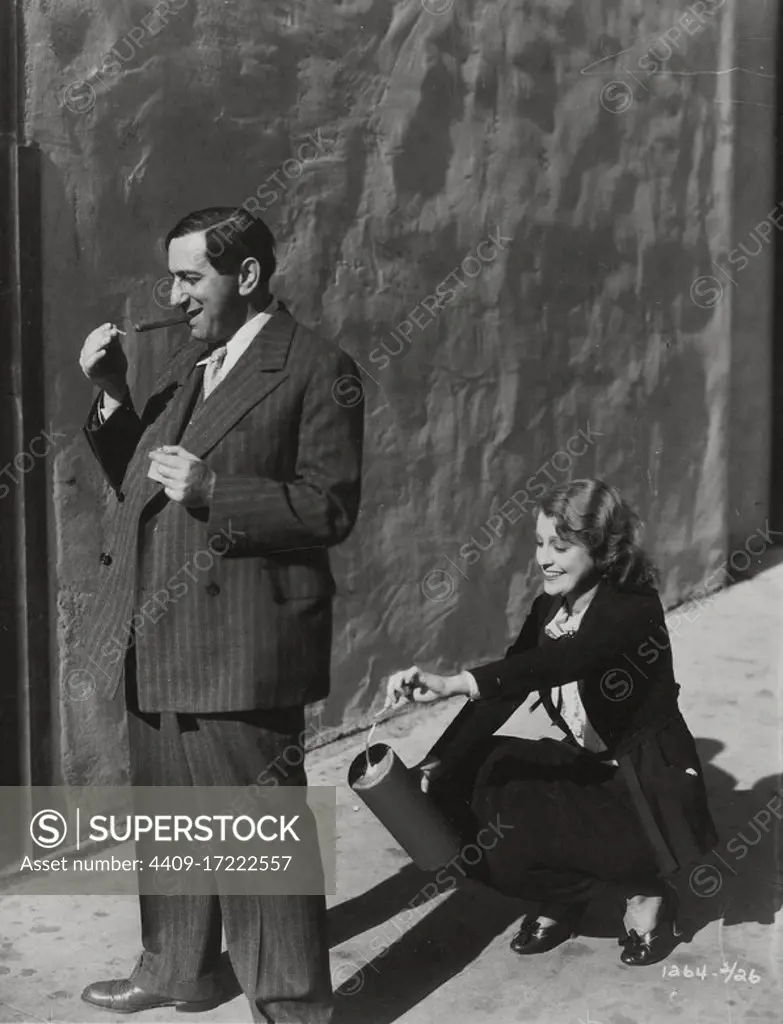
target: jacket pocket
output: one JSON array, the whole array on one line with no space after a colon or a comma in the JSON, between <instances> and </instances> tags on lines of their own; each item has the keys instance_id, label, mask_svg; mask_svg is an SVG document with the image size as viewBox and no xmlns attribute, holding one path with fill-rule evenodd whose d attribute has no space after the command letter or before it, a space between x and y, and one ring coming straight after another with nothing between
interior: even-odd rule
<instances>
[{"instance_id":1,"label":"jacket pocket","mask_svg":"<svg viewBox=\"0 0 783 1024\"><path fill-rule=\"evenodd\" d=\"M668 726L658 734L657 740L662 759L667 766L691 776L701 776L701 768L694 740L687 727L684 723L677 722Z\"/></svg>"}]
</instances>

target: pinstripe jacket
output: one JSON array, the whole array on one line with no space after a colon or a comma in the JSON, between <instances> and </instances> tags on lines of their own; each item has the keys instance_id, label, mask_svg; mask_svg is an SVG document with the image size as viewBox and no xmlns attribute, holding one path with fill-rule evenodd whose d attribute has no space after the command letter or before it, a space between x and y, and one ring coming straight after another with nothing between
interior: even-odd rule
<instances>
[{"instance_id":1,"label":"pinstripe jacket","mask_svg":"<svg viewBox=\"0 0 783 1024\"><path fill-rule=\"evenodd\" d=\"M353 528L359 509L363 419L360 386L344 388L345 381L359 381L355 364L342 350L317 338L280 308L208 399L201 398L203 369L195 365L206 354L201 346L188 346L168 366L139 416L129 400L100 426L95 403L84 432L115 494L106 550L101 555L103 576L85 633L84 658L99 692L110 700L119 686L128 646L135 645L139 709L145 711L211 713L305 704L328 695L331 642L331 604L335 586L326 549L344 540ZM164 444L177 444L208 463L217 477L210 508L190 509L168 499L161 486L148 478L149 451Z\"/></svg>"}]
</instances>

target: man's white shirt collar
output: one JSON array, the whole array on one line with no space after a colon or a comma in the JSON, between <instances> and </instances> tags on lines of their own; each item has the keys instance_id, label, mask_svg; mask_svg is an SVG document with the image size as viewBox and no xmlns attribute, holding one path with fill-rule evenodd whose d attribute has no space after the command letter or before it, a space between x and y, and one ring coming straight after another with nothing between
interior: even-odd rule
<instances>
[{"instance_id":1,"label":"man's white shirt collar","mask_svg":"<svg viewBox=\"0 0 783 1024\"><path fill-rule=\"evenodd\" d=\"M219 380L222 380L247 349L257 334L261 331L273 314L268 311L270 307L257 314L245 323L231 338L226 344L226 355L221 368ZM206 365L209 356L196 364L197 366Z\"/></svg>"}]
</instances>

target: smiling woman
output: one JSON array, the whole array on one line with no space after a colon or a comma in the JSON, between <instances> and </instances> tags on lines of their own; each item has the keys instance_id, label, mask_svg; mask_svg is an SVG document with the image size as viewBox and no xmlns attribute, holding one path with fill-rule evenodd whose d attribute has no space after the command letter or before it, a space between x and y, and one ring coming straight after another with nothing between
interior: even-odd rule
<instances>
[{"instance_id":1,"label":"smiling woman","mask_svg":"<svg viewBox=\"0 0 783 1024\"><path fill-rule=\"evenodd\" d=\"M615 491L598 481L576 481L550 491L541 502L536 536L537 562L542 570L546 594L561 594L573 606L582 594L602 578L612 579L620 583L655 584L657 572L641 547L642 528L637 516Z\"/></svg>"},{"instance_id":2,"label":"smiling woman","mask_svg":"<svg viewBox=\"0 0 783 1024\"><path fill-rule=\"evenodd\" d=\"M622 963L641 967L664 959L678 942L675 890L665 883L674 872L710 848L717 841L693 739L679 711L669 642L659 660L641 670L633 657L653 634L668 636L651 563L640 546L641 527L637 516L615 490L598 480L577 480L551 490L540 502L536 526L536 561L542 573L544 593L536 599L519 636L502 660L445 677L413 667L390 677L387 702L419 694L466 695L471 698L421 764L422 781L469 843L492 820L510 824L509 833L474 868L476 878L509 895L537 902L539 913L525 917L510 946L522 955L548 951L574 934L590 899L614 885L626 898ZM534 691L564 738L532 741L493 735Z\"/></svg>"},{"instance_id":3,"label":"smiling woman","mask_svg":"<svg viewBox=\"0 0 783 1024\"><path fill-rule=\"evenodd\" d=\"M542 571L545 593L570 595L572 603L592 582L597 581L595 564L587 548L561 537L558 531L557 521L552 516L540 515L536 535L537 561Z\"/></svg>"}]
</instances>

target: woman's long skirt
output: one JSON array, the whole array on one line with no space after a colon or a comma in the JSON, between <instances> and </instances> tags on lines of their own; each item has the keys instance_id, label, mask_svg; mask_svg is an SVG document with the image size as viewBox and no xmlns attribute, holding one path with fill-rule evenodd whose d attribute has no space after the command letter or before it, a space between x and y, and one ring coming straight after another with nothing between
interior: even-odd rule
<instances>
[{"instance_id":1,"label":"woman's long skirt","mask_svg":"<svg viewBox=\"0 0 783 1024\"><path fill-rule=\"evenodd\" d=\"M587 901L600 893L609 883L618 884L630 893L656 892L657 868L654 855L617 768L589 752L562 741L495 737L475 749L469 761L433 784L431 794L460 830L465 842L482 850L481 858L466 873L505 894L532 901L566 903ZM474 849L469 860L477 861Z\"/></svg>"}]
</instances>

